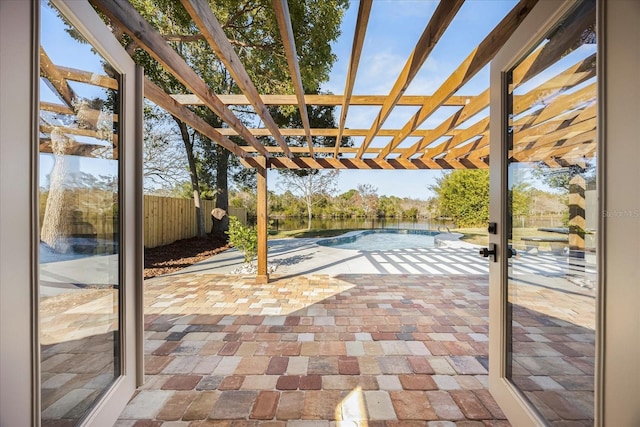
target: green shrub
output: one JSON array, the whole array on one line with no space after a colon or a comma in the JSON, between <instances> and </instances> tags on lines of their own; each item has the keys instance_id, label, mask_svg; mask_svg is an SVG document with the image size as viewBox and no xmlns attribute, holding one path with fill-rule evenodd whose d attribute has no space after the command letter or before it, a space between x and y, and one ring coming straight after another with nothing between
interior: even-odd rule
<instances>
[{"instance_id":1,"label":"green shrub","mask_svg":"<svg viewBox=\"0 0 640 427\"><path fill-rule=\"evenodd\" d=\"M257 230L253 227L244 226L235 216L229 216L229 230L225 232L229 237L229 243L239 251L244 254L244 259L246 263L251 263L257 254Z\"/></svg>"}]
</instances>

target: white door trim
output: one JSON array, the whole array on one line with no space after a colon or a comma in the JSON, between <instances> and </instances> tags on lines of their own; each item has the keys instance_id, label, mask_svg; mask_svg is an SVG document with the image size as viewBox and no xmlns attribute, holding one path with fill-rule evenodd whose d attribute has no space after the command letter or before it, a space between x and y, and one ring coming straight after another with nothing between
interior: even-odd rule
<instances>
[{"instance_id":1,"label":"white door trim","mask_svg":"<svg viewBox=\"0 0 640 427\"><path fill-rule=\"evenodd\" d=\"M507 179L506 112L506 93L503 79L506 72L514 66L538 44L542 38L572 6L576 4L576 0L540 1L492 60L490 74L490 133L491 137L490 154L490 221L498 223L498 234L489 235L491 244L496 244L498 249L497 262L490 262L489 319L490 328L489 339L489 384L491 393L512 424L519 427L542 426L546 423L506 377L507 320L506 307L507 264L505 254L508 245L505 231L507 206L506 183Z\"/></svg>"}]
</instances>

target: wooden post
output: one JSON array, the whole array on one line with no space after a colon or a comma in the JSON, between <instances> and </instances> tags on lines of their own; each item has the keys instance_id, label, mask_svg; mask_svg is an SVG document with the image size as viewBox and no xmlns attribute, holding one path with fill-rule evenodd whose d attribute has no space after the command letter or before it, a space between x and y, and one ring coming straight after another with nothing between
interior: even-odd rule
<instances>
[{"instance_id":1,"label":"wooden post","mask_svg":"<svg viewBox=\"0 0 640 427\"><path fill-rule=\"evenodd\" d=\"M571 258L584 258L585 242L585 230L586 226L585 215L585 209L586 205L585 201L586 181L581 175L576 175L569 181L569 246Z\"/></svg>"},{"instance_id":2,"label":"wooden post","mask_svg":"<svg viewBox=\"0 0 640 427\"><path fill-rule=\"evenodd\" d=\"M259 157L257 169L257 223L258 245L258 260L256 280L256 284L263 284L268 283L267 254L268 256L267 245L267 182L268 160L264 157Z\"/></svg>"}]
</instances>

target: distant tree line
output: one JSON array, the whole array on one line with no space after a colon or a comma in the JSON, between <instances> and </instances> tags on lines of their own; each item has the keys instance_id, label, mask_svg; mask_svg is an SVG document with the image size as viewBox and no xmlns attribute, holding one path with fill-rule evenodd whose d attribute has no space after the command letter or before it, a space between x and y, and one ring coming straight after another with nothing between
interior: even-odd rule
<instances>
[{"instance_id":1,"label":"distant tree line","mask_svg":"<svg viewBox=\"0 0 640 427\"><path fill-rule=\"evenodd\" d=\"M427 203L423 200L382 195L378 195L376 187L368 185L359 185L358 188L339 194L319 193L311 197L311 218L386 218L413 219L428 216ZM268 197L268 208L270 217L308 218L309 213L307 199L303 196L294 194L290 189L279 193L270 190ZM249 216L256 216L256 193L249 190L240 191L236 190L230 193L230 205L247 208Z\"/></svg>"}]
</instances>

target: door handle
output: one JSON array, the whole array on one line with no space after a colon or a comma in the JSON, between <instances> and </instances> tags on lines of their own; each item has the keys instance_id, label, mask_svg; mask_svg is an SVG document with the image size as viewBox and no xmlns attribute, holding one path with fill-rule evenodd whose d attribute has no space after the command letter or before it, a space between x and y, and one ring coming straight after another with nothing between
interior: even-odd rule
<instances>
[{"instance_id":1,"label":"door handle","mask_svg":"<svg viewBox=\"0 0 640 427\"><path fill-rule=\"evenodd\" d=\"M497 262L497 245L493 243L489 245L489 248L483 248L479 251L480 255L486 258L491 257L493 261L493 262Z\"/></svg>"}]
</instances>

